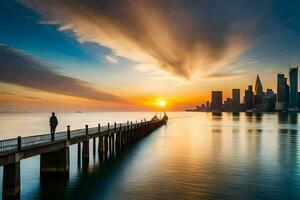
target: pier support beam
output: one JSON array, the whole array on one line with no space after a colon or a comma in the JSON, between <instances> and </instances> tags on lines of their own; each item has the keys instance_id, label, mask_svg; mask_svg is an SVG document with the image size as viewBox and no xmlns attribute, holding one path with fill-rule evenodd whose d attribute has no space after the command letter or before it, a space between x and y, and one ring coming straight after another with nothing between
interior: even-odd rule
<instances>
[{"instance_id":1,"label":"pier support beam","mask_svg":"<svg viewBox=\"0 0 300 200\"><path fill-rule=\"evenodd\" d=\"M105 135L104 138L105 154L106 156L108 151L108 144L109 146L108 142L109 144L108 140L109 136L107 135Z\"/></svg>"},{"instance_id":2,"label":"pier support beam","mask_svg":"<svg viewBox=\"0 0 300 200\"><path fill-rule=\"evenodd\" d=\"M94 137L93 140L93 155L95 158L96 152L96 137Z\"/></svg>"},{"instance_id":3,"label":"pier support beam","mask_svg":"<svg viewBox=\"0 0 300 200\"><path fill-rule=\"evenodd\" d=\"M105 151L104 144L104 138L101 134L99 137L98 149L98 153L99 152L103 153Z\"/></svg>"},{"instance_id":4,"label":"pier support beam","mask_svg":"<svg viewBox=\"0 0 300 200\"><path fill-rule=\"evenodd\" d=\"M89 144L88 133L89 135L88 130L88 125L86 125L86 134L87 138L86 140L81 143L83 143L82 156L83 160L88 160L89 158Z\"/></svg>"},{"instance_id":5,"label":"pier support beam","mask_svg":"<svg viewBox=\"0 0 300 200\"><path fill-rule=\"evenodd\" d=\"M15 155L15 163L13 163L6 165L3 166L3 188L2 195L3 199L19 199L20 195L20 162L19 155L17 152Z\"/></svg>"},{"instance_id":6,"label":"pier support beam","mask_svg":"<svg viewBox=\"0 0 300 200\"><path fill-rule=\"evenodd\" d=\"M63 149L41 154L40 159L40 169L41 175L68 175L69 173L69 147L68 147L63 148Z\"/></svg>"},{"instance_id":7,"label":"pier support beam","mask_svg":"<svg viewBox=\"0 0 300 200\"><path fill-rule=\"evenodd\" d=\"M83 159L89 159L89 140L85 141L83 141L83 145L82 156Z\"/></svg>"},{"instance_id":8,"label":"pier support beam","mask_svg":"<svg viewBox=\"0 0 300 200\"><path fill-rule=\"evenodd\" d=\"M81 159L81 143L80 142L76 145L78 145L77 148L77 156L78 164L80 167Z\"/></svg>"}]
</instances>

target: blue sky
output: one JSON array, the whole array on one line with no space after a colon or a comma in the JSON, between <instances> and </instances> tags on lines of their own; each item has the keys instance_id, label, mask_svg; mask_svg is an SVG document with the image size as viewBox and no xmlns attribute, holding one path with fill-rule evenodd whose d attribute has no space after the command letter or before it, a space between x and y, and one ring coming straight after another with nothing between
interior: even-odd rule
<instances>
[{"instance_id":1,"label":"blue sky","mask_svg":"<svg viewBox=\"0 0 300 200\"><path fill-rule=\"evenodd\" d=\"M49 69L57 74L76 79L76 83L83 81L90 87L115 96L119 96L131 105L140 105L147 106L147 102L159 98L169 99L179 106L174 106L175 109L190 105L197 102L205 102L211 90L217 89L225 91L225 95L229 96L232 87L239 87L243 90L246 86L255 80L255 74L260 74L264 86L276 89L276 73L287 72L289 61L295 64L300 61L300 14L298 10L300 3L296 1L226 1L210 1L198 0L183 1L173 0L168 3L157 1L113 1L107 4L103 1L89 1L85 4L76 0L47 1L27 0L18 1L8 0L1 0L0 5L0 42L5 50L9 50L25 57L33 58L36 65ZM22 81L8 81L0 80L0 92L16 94L15 86L25 88L31 86L21 84ZM46 92L43 88L34 88L36 94ZM5 63L12 64L6 60Z\"/></svg>"}]
</instances>

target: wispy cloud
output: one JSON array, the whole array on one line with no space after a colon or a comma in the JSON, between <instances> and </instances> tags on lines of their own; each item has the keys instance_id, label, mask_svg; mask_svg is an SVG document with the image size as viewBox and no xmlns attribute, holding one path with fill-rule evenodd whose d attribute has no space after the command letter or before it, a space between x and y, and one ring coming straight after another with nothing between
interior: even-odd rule
<instances>
[{"instance_id":1,"label":"wispy cloud","mask_svg":"<svg viewBox=\"0 0 300 200\"><path fill-rule=\"evenodd\" d=\"M107 55L104 57L108 62L116 64L114 63L118 63L117 59L115 59L117 58L111 55Z\"/></svg>"},{"instance_id":2,"label":"wispy cloud","mask_svg":"<svg viewBox=\"0 0 300 200\"><path fill-rule=\"evenodd\" d=\"M229 0L225 3L221 1L192 1L172 0L168 1L154 0L150 1L144 0L137 1L131 0L117 0L111 1L101 0L97 1L91 0L82 1L78 0L21 0L24 4L41 13L44 17L43 21L58 25L60 30L73 30L80 42L91 41L109 48L118 56L122 56L142 64L150 64L154 67L158 67L173 74L187 78L191 76L195 70L198 70L205 76L225 67L236 61L250 46L258 17L260 9L265 1L258 2Z\"/></svg>"},{"instance_id":3,"label":"wispy cloud","mask_svg":"<svg viewBox=\"0 0 300 200\"><path fill-rule=\"evenodd\" d=\"M7 92L0 92L0 95L4 95L13 96L20 98L20 97L23 98L33 100L38 100L42 98L40 98L29 96L27 96L16 94L11 93Z\"/></svg>"},{"instance_id":4,"label":"wispy cloud","mask_svg":"<svg viewBox=\"0 0 300 200\"><path fill-rule=\"evenodd\" d=\"M31 56L19 50L0 44L0 82L2 82L38 90L71 96L74 96L94 100L102 101L125 102L122 98L112 94L106 92L100 91L93 87L93 85L87 82L60 74L58 71L54 71L49 64L42 62Z\"/></svg>"}]
</instances>

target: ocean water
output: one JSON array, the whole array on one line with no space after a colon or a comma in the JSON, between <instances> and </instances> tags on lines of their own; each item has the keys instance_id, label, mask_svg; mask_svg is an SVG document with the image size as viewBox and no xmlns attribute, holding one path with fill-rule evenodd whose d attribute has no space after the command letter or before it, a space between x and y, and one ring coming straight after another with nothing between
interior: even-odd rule
<instances>
[{"instance_id":1,"label":"ocean water","mask_svg":"<svg viewBox=\"0 0 300 200\"><path fill-rule=\"evenodd\" d=\"M32 157L21 161L21 199L180 199L300 199L299 129L297 113L241 114L224 113L220 114L180 112L170 112L168 124L155 131L118 155L105 162L98 159L98 155L90 151L90 159L88 164L84 164L77 159L77 144L70 147L70 175L68 179L61 179L55 178L41 179L39 172L39 156ZM11 114L0 114L0 135L1 139L49 132L48 121L49 113ZM67 125L71 125L71 129L84 128L84 125L95 126L99 123L103 124L117 122L133 121L151 117L156 113L138 112L107 112L103 113L57 113L59 124L58 130L65 130ZM0 168L0 189L2 193L2 168Z\"/></svg>"}]
</instances>

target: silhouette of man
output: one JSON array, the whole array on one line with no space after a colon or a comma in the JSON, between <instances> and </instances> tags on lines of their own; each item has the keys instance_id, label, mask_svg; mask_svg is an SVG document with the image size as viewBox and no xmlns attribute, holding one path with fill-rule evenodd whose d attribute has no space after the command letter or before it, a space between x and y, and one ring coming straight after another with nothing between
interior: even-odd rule
<instances>
[{"instance_id":1,"label":"silhouette of man","mask_svg":"<svg viewBox=\"0 0 300 200\"><path fill-rule=\"evenodd\" d=\"M53 141L54 138L55 130L58 124L58 121L56 117L54 112L52 112L52 116L51 116L49 121L50 123L50 128L52 139Z\"/></svg>"}]
</instances>

